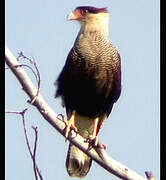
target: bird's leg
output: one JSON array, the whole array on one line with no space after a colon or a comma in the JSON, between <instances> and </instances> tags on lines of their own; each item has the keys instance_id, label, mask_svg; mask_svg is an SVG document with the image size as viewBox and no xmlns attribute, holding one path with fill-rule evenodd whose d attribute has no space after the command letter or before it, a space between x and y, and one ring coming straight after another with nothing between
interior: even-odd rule
<instances>
[{"instance_id":1,"label":"bird's leg","mask_svg":"<svg viewBox=\"0 0 166 180\"><path fill-rule=\"evenodd\" d=\"M93 130L91 136L90 134L90 139L93 143L94 140L94 144L96 147L98 143L97 130L98 125L99 121L99 117L95 118L93 126Z\"/></svg>"},{"instance_id":2,"label":"bird's leg","mask_svg":"<svg viewBox=\"0 0 166 180\"><path fill-rule=\"evenodd\" d=\"M66 126L66 131L65 136L67 139L70 131L71 130L73 130L77 132L77 127L75 126L76 112L77 111L73 110L71 115L70 119L66 121L65 119L64 121L67 127Z\"/></svg>"},{"instance_id":3,"label":"bird's leg","mask_svg":"<svg viewBox=\"0 0 166 180\"><path fill-rule=\"evenodd\" d=\"M89 142L93 144L91 145L97 146L99 141L97 135L97 129L99 121L99 117L95 118L94 120L92 133L86 141L87 142Z\"/></svg>"}]
</instances>

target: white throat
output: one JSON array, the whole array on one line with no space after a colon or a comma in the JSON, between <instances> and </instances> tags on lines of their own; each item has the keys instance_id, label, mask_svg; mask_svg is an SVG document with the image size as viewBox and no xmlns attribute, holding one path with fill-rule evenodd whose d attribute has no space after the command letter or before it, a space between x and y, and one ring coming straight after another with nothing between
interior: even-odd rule
<instances>
[{"instance_id":1,"label":"white throat","mask_svg":"<svg viewBox=\"0 0 166 180\"><path fill-rule=\"evenodd\" d=\"M94 14L90 13L92 14L88 14L84 22L82 22L82 28L81 26L82 31L87 32L95 32L95 31L99 32L104 35L108 37L108 33L109 21L109 14L107 13L102 13Z\"/></svg>"}]
</instances>

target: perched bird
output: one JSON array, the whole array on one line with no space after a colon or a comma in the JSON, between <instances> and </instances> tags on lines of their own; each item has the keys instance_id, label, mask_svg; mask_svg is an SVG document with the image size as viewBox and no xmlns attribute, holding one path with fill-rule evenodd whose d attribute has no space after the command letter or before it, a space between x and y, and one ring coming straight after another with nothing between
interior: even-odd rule
<instances>
[{"instance_id":1,"label":"perched bird","mask_svg":"<svg viewBox=\"0 0 166 180\"><path fill-rule=\"evenodd\" d=\"M56 97L60 96L66 109L68 119L66 122L67 126L66 135L67 138L71 128L74 128L80 135L94 143L94 145L98 145L98 140L97 135L103 123L108 117L111 112L113 105L119 98L121 91L121 67L120 56L116 48L110 43L108 35L109 35L109 14L107 8L99 8L88 6L81 6L78 7L68 15L68 20L76 20L80 23L81 27L74 44L69 53L65 64L55 84L57 85ZM73 177L83 177L87 175L91 166L92 159L70 142L66 162L66 166L68 174Z\"/></svg>"}]
</instances>

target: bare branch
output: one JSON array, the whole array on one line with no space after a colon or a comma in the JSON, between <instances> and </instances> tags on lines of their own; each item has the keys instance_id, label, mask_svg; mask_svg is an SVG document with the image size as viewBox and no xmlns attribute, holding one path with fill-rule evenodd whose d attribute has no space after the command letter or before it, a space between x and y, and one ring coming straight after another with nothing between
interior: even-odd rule
<instances>
[{"instance_id":1,"label":"bare branch","mask_svg":"<svg viewBox=\"0 0 166 180\"><path fill-rule=\"evenodd\" d=\"M35 61L34 59L32 60L24 55L23 52L20 52L18 57L17 56L17 60L19 58L22 58L27 60L32 64L33 64L37 73L35 73L35 71L29 66L28 66L32 71L36 78L36 81L38 82L38 86L37 90L38 88L37 95L36 95L37 97L39 92L40 86L40 74ZM32 104L34 103L32 102L31 102ZM27 66L26 64L25 66Z\"/></svg>"},{"instance_id":2,"label":"bare branch","mask_svg":"<svg viewBox=\"0 0 166 180\"><path fill-rule=\"evenodd\" d=\"M27 112L28 108L25 108L24 110L20 112L16 111L6 111L6 113L14 114L18 114L22 116L23 127L24 129L24 133L26 141L26 142L28 149L29 152L32 160L33 162L33 169L35 177L36 180L38 180L38 174L40 178L42 180L43 180L43 178L39 169L36 163L36 156L37 142L38 136L37 127L31 127L34 129L35 133L35 137L34 150L32 155L32 153L29 142L27 133L26 129L25 120L25 113Z\"/></svg>"},{"instance_id":3,"label":"bare branch","mask_svg":"<svg viewBox=\"0 0 166 180\"><path fill-rule=\"evenodd\" d=\"M28 110L26 109L22 112L21 113L23 122L24 132L26 140L26 143L28 147L29 152L33 161L33 167L35 178L37 180L38 180L36 169L36 166L37 168L35 157L33 153L32 155L32 153L29 142L26 130L25 121L25 116L24 118L25 112Z\"/></svg>"},{"instance_id":4,"label":"bare branch","mask_svg":"<svg viewBox=\"0 0 166 180\"><path fill-rule=\"evenodd\" d=\"M89 150L89 144L85 143L85 139L78 134L77 134L73 131L70 132L68 140L70 141L76 146L88 155L100 165L108 171L118 177L122 179L129 180L147 180L147 178L145 178L136 173L127 167L108 156L106 152L103 148L93 148ZM18 66L17 69L15 66L19 65L18 61L16 59L13 54L9 51L7 47L5 49L5 57L6 63L10 68L12 72L13 72L21 84L23 88L23 89L30 98L31 101L35 98L37 91L36 87L34 86L32 82L24 71L23 68ZM48 105L44 100L39 91L38 95L33 104L38 110L44 118L49 123L55 128L59 131L58 132L65 136L65 123L59 119L57 115Z\"/></svg>"},{"instance_id":5,"label":"bare branch","mask_svg":"<svg viewBox=\"0 0 166 180\"><path fill-rule=\"evenodd\" d=\"M38 174L41 180L43 180L43 178L40 171L39 171L38 167L36 163L36 154L37 146L38 134L37 127L33 127L32 125L33 130L34 128L35 134L35 141L34 145L33 158L33 163L34 167L35 177L37 177L37 173Z\"/></svg>"}]
</instances>

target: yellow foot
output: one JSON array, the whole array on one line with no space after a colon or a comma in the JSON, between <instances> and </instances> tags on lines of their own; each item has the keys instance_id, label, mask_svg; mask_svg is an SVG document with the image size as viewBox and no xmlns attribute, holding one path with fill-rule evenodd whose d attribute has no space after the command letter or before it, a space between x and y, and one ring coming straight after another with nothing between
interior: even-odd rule
<instances>
[{"instance_id":1,"label":"yellow foot","mask_svg":"<svg viewBox=\"0 0 166 180\"><path fill-rule=\"evenodd\" d=\"M94 138L93 139L92 134L89 138L84 141L84 142L89 143L89 149L91 149L93 147L98 147L102 149L106 150L106 145L99 140L97 136Z\"/></svg>"},{"instance_id":2,"label":"yellow foot","mask_svg":"<svg viewBox=\"0 0 166 180\"><path fill-rule=\"evenodd\" d=\"M74 109L72 113L72 114L69 120L63 119L64 123L65 121L66 127L66 131L65 135L66 139L68 138L69 134L70 131L75 130L73 131L77 132L77 126L76 128L75 123L76 113Z\"/></svg>"},{"instance_id":3,"label":"yellow foot","mask_svg":"<svg viewBox=\"0 0 166 180\"><path fill-rule=\"evenodd\" d=\"M66 126L66 130L65 137L68 138L69 134L70 131L75 130L73 131L77 132L77 128L70 120L66 120L68 121L65 121Z\"/></svg>"},{"instance_id":4,"label":"yellow foot","mask_svg":"<svg viewBox=\"0 0 166 180\"><path fill-rule=\"evenodd\" d=\"M73 111L71 116L69 120L67 120L64 114L58 114L57 118L58 118L64 122L66 126L66 129L65 136L67 140L70 131L73 130L76 132L77 132L77 127L75 125L75 111Z\"/></svg>"},{"instance_id":5,"label":"yellow foot","mask_svg":"<svg viewBox=\"0 0 166 180\"><path fill-rule=\"evenodd\" d=\"M97 146L98 144L97 130L99 121L99 117L98 117L94 119L93 129L92 133L89 137L87 141L88 142L92 144L93 146Z\"/></svg>"}]
</instances>

